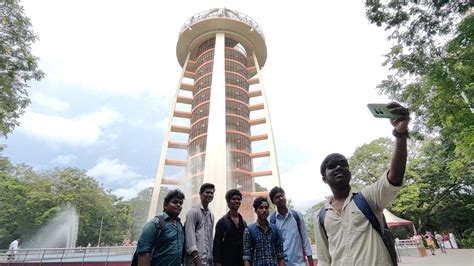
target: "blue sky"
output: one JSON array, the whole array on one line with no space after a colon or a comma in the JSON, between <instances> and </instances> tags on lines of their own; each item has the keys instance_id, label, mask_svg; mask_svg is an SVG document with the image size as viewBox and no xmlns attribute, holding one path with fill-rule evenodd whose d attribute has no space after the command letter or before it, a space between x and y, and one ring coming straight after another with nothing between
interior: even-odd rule
<instances>
[{"instance_id":1,"label":"blue sky","mask_svg":"<svg viewBox=\"0 0 474 266\"><path fill-rule=\"evenodd\" d=\"M32 102L21 119L22 124L2 143L8 145L4 153L15 163L25 163L41 170L70 166L83 169L116 194L129 198L153 183L172 97L181 71L175 55L176 44L180 28L189 17L206 9L225 6L245 13L258 22L265 34L269 54L262 74L268 98L278 155L282 184L298 209L305 209L330 194L330 190L321 180L318 166L327 153L338 152L350 156L357 147L376 138L390 136L391 128L388 121L372 118L366 106L370 102L387 102L386 96L379 96L376 87L389 71L382 67L383 55L389 48L385 33L366 21L362 1L294 1L290 4L248 1L180 1L175 3L152 1L83 1L22 0L24 7L40 40L33 47L34 53L40 57L40 67L46 74L45 79L30 84L29 92ZM256 163L264 170L268 162Z\"/></svg>"}]
</instances>

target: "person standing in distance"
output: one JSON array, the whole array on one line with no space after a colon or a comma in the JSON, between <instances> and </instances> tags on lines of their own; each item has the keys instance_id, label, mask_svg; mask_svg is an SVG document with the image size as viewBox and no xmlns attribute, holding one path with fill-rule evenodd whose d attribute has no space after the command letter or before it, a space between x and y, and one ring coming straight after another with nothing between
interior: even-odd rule
<instances>
[{"instance_id":1,"label":"person standing in distance","mask_svg":"<svg viewBox=\"0 0 474 266\"><path fill-rule=\"evenodd\" d=\"M184 236L184 228L180 221L179 215L182 209L182 205L185 198L184 194L179 190L173 190L168 192L164 199L164 211L162 215L157 216L152 220L145 224L137 244L138 266L158 266L163 265L180 266L183 258Z\"/></svg>"},{"instance_id":2,"label":"person standing in distance","mask_svg":"<svg viewBox=\"0 0 474 266\"><path fill-rule=\"evenodd\" d=\"M323 161L320 168L323 181L331 187L332 195L326 202L323 208L318 212L317 217L324 212L323 225L320 221L316 227L316 238L318 262L318 266L335 265L392 265L391 257L379 233L374 229L369 221L353 200L356 196L350 185L351 175L347 159L342 154L334 153L327 156ZM408 109L397 103L391 103L386 106L392 114L400 115L402 117L391 121L395 138L395 145L389 169L374 183L363 188L356 199L364 198L378 221L379 225L383 225L383 210L396 196L402 186L407 160L407 145L409 117ZM326 127L329 131L331 127Z\"/></svg>"},{"instance_id":3,"label":"person standing in distance","mask_svg":"<svg viewBox=\"0 0 474 266\"><path fill-rule=\"evenodd\" d=\"M213 238L214 216L209 207L209 203L212 202L214 196L215 188L214 184L204 183L200 188L199 193L200 199L200 203L192 207L186 216L185 228L186 242L186 250L185 265L213 265L212 254Z\"/></svg>"},{"instance_id":4,"label":"person standing in distance","mask_svg":"<svg viewBox=\"0 0 474 266\"><path fill-rule=\"evenodd\" d=\"M242 195L240 191L236 189L232 189L227 192L225 198L230 211L217 222L213 248L214 266L244 266L243 257L243 235L244 231L247 226L246 223L238 211L241 205L242 199Z\"/></svg>"},{"instance_id":5,"label":"person standing in distance","mask_svg":"<svg viewBox=\"0 0 474 266\"><path fill-rule=\"evenodd\" d=\"M8 256L7 260L14 260L17 253L17 251L19 247L20 241L21 241L20 238L17 238L10 243L8 251Z\"/></svg>"},{"instance_id":6,"label":"person standing in distance","mask_svg":"<svg viewBox=\"0 0 474 266\"><path fill-rule=\"evenodd\" d=\"M306 266L305 260L307 259L310 266L313 266L312 252L305 224L303 215L299 212L295 210L289 210L287 206L287 201L285 195L285 191L280 187L275 187L270 191L269 196L271 201L278 209L270 215L268 219L270 223L276 224L279 231L282 237L285 256L285 265L290 266Z\"/></svg>"}]
</instances>

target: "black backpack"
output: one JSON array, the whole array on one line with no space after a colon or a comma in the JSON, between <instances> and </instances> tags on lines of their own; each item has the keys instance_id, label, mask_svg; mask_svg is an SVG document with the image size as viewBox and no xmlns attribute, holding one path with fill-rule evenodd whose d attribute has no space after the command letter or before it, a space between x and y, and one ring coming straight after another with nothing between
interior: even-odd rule
<instances>
[{"instance_id":1,"label":"black backpack","mask_svg":"<svg viewBox=\"0 0 474 266\"><path fill-rule=\"evenodd\" d=\"M379 222L362 193L354 193L352 198L354 202L368 220L372 226L378 233L381 237L384 244L390 256L392 264L396 266L398 265L398 256L395 247L395 242L393 236L389 230L384 217L384 227L382 232ZM322 207L318 215L318 220L322 227L324 233L327 239L327 234L324 225L324 221L326 213L326 208Z\"/></svg>"},{"instance_id":2,"label":"black backpack","mask_svg":"<svg viewBox=\"0 0 474 266\"><path fill-rule=\"evenodd\" d=\"M157 234L155 240L159 239L160 236L165 227L165 219L164 215L158 215L160 216L155 216L153 220L152 220L155 224L156 226L157 222L158 222L159 226L159 230ZM131 266L138 266L138 254L136 249L135 251L131 262ZM154 248L154 246L150 254L151 258L153 256ZM157 219L158 221L156 221Z\"/></svg>"}]
</instances>

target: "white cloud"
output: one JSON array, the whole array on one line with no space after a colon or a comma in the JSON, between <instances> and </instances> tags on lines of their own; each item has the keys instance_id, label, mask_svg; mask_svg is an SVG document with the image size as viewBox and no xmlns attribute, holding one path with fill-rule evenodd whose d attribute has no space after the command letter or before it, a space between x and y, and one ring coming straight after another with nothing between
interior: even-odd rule
<instances>
[{"instance_id":1,"label":"white cloud","mask_svg":"<svg viewBox=\"0 0 474 266\"><path fill-rule=\"evenodd\" d=\"M129 199L137 196L137 194L141 191L146 188L151 187L155 184L153 179L143 179L145 180L140 180L130 187L126 187L120 188L113 190L113 194L120 196L125 198L123 199Z\"/></svg>"},{"instance_id":2,"label":"white cloud","mask_svg":"<svg viewBox=\"0 0 474 266\"><path fill-rule=\"evenodd\" d=\"M94 177L106 187L112 189L113 193L119 196L122 196L127 199L136 196L138 192L147 187L153 186L153 179L143 179L143 176L136 172L123 162L117 159L102 158L94 167L87 171L87 175Z\"/></svg>"},{"instance_id":3,"label":"white cloud","mask_svg":"<svg viewBox=\"0 0 474 266\"><path fill-rule=\"evenodd\" d=\"M67 110L69 107L69 103L66 102L57 98L47 96L41 93L35 93L31 96L33 104L38 105L44 107L51 110L60 112L63 111Z\"/></svg>"},{"instance_id":4,"label":"white cloud","mask_svg":"<svg viewBox=\"0 0 474 266\"><path fill-rule=\"evenodd\" d=\"M115 182L127 182L134 180L140 179L140 174L137 173L129 168L126 164L122 162L117 159L101 159L98 164L97 164L87 172L87 174L97 178L105 184L112 184Z\"/></svg>"},{"instance_id":5,"label":"white cloud","mask_svg":"<svg viewBox=\"0 0 474 266\"><path fill-rule=\"evenodd\" d=\"M52 160L53 165L54 164L65 165L68 165L72 163L77 157L78 156L72 155L60 155L56 157Z\"/></svg>"},{"instance_id":6,"label":"white cloud","mask_svg":"<svg viewBox=\"0 0 474 266\"><path fill-rule=\"evenodd\" d=\"M66 118L54 115L48 115L41 113L36 113L28 109L25 114L21 119L21 125L17 130L38 139L47 141L51 143L60 143L77 146L90 146L98 143L103 134L103 129L107 126L119 119L120 115L118 112L106 108L102 108L101 110L93 113L87 114L72 118Z\"/></svg>"},{"instance_id":7,"label":"white cloud","mask_svg":"<svg viewBox=\"0 0 474 266\"><path fill-rule=\"evenodd\" d=\"M281 184L285 191L288 199L292 200L294 206L299 210L305 210L311 207L318 202L324 199L326 196L331 195L331 191L328 185L323 182L320 175L319 170L320 161L316 158L305 161L300 164L295 165L287 172L281 174Z\"/></svg>"}]
</instances>

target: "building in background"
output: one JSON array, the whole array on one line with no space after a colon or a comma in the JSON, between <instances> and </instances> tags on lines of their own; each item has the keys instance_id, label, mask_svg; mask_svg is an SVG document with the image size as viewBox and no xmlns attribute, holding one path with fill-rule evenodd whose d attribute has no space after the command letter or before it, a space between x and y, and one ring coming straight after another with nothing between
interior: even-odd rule
<instances>
[{"instance_id":1,"label":"building in background","mask_svg":"<svg viewBox=\"0 0 474 266\"><path fill-rule=\"evenodd\" d=\"M267 101L261 71L266 61L267 53L264 35L258 24L248 16L237 11L224 8L216 8L199 13L192 17L185 23L180 32L176 50L179 63L182 69L164 138L148 218L152 217L162 210L158 203L161 186L178 186L186 193L186 204L188 208L199 200L198 193L199 188L204 182L216 184L215 198L210 207L218 219L228 211L224 196L227 189L238 188L244 196L240 212L246 220L253 220L254 214L252 206L253 198L268 192L255 192L255 179L266 176L271 186L280 185L280 181L275 147ZM269 170L255 171L253 165L253 159L267 157ZM182 167L180 176L168 177L164 174L167 167ZM172 157L180 153L175 150L187 151L185 160ZM266 149L253 151L252 147L261 146L256 142L266 142ZM184 141L175 140L173 135L186 135ZM261 132L253 129L259 127Z\"/></svg>"}]
</instances>

